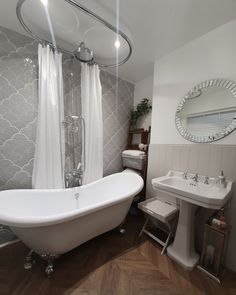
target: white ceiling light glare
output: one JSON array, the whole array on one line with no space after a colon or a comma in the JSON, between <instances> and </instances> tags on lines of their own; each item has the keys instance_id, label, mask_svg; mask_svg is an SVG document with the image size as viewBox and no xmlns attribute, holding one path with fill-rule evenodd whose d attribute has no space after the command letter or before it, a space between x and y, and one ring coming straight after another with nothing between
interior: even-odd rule
<instances>
[{"instance_id":1,"label":"white ceiling light glare","mask_svg":"<svg viewBox=\"0 0 236 295\"><path fill-rule=\"evenodd\" d=\"M46 6L48 5L48 0L40 0L43 5Z\"/></svg>"},{"instance_id":2,"label":"white ceiling light glare","mask_svg":"<svg viewBox=\"0 0 236 295\"><path fill-rule=\"evenodd\" d=\"M121 48L120 47L120 41L117 39L114 44L117 49Z\"/></svg>"}]
</instances>

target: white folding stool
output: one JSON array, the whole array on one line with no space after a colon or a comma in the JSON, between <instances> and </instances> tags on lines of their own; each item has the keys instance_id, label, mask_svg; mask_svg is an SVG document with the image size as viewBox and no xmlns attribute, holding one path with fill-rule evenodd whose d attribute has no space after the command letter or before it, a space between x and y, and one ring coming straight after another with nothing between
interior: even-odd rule
<instances>
[{"instance_id":1,"label":"white folding stool","mask_svg":"<svg viewBox=\"0 0 236 295\"><path fill-rule=\"evenodd\" d=\"M179 209L168 203L160 201L157 197L155 197L139 203L138 208L144 212L146 216L146 220L139 234L139 238L144 233L146 234L163 246L163 248L161 254L164 254L169 243L170 239L173 234L175 227L177 223L177 220ZM166 225L169 231L168 232L164 230L168 235L166 241L163 241L157 237L149 231L146 228L151 218L157 219L159 221Z\"/></svg>"}]
</instances>

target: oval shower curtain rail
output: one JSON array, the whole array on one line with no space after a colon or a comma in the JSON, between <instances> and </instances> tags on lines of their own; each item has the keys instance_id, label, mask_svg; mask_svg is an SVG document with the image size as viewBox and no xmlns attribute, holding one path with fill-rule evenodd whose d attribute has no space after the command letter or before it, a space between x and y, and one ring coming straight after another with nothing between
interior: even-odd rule
<instances>
[{"instance_id":1,"label":"oval shower curtain rail","mask_svg":"<svg viewBox=\"0 0 236 295\"><path fill-rule=\"evenodd\" d=\"M88 9L84 6L78 3L74 0L63 0L66 2L75 7L96 20L107 27L107 28L111 30L122 37L127 43L129 47L129 52L127 56L122 60L118 63L109 65L105 65L99 64L100 67L109 68L119 66L127 62L130 57L132 53L132 47L130 39L121 31L93 12ZM16 12L18 19L22 26L25 30L27 32L35 39L39 41L40 43L44 43L48 44L55 49L74 56L74 52L69 51L59 47L55 48L55 45L51 42L42 38L41 38L32 31L26 24L23 19L21 12L23 4L28 0L18 0L16 8Z\"/></svg>"}]
</instances>

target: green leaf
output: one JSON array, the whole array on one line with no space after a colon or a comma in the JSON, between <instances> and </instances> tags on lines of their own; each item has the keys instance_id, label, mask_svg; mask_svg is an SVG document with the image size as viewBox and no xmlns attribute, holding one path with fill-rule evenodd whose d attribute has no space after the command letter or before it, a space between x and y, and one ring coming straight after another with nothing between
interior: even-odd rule
<instances>
[{"instance_id":1,"label":"green leaf","mask_svg":"<svg viewBox=\"0 0 236 295\"><path fill-rule=\"evenodd\" d=\"M133 109L131 112L131 120L137 122L138 118L139 119L150 112L152 108L152 106L148 98L143 98L139 104L135 107Z\"/></svg>"}]
</instances>

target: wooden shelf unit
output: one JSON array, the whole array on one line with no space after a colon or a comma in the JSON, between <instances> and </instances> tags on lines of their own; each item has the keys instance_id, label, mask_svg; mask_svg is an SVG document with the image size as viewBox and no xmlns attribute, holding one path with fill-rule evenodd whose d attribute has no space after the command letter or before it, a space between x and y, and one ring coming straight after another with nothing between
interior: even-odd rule
<instances>
[{"instance_id":1,"label":"wooden shelf unit","mask_svg":"<svg viewBox=\"0 0 236 295\"><path fill-rule=\"evenodd\" d=\"M151 126L150 125L148 130L146 130L142 128L134 130L130 130L128 133L127 147L126 148L130 150L139 150L139 148L138 144L133 144L133 135L141 135L141 140L140 142L148 146L145 152L146 156L146 159L144 169L140 172L142 172L142 176L144 180L144 187L141 193L141 194L143 197L143 199L145 199L146 189L147 167L148 169L148 149L150 141Z\"/></svg>"},{"instance_id":2,"label":"wooden shelf unit","mask_svg":"<svg viewBox=\"0 0 236 295\"><path fill-rule=\"evenodd\" d=\"M150 126L148 130L141 129L131 130L128 132L128 136L127 149L139 149L138 145L132 143L133 141L133 135L141 135L141 143L149 145L150 140L150 136L151 128Z\"/></svg>"}]
</instances>

